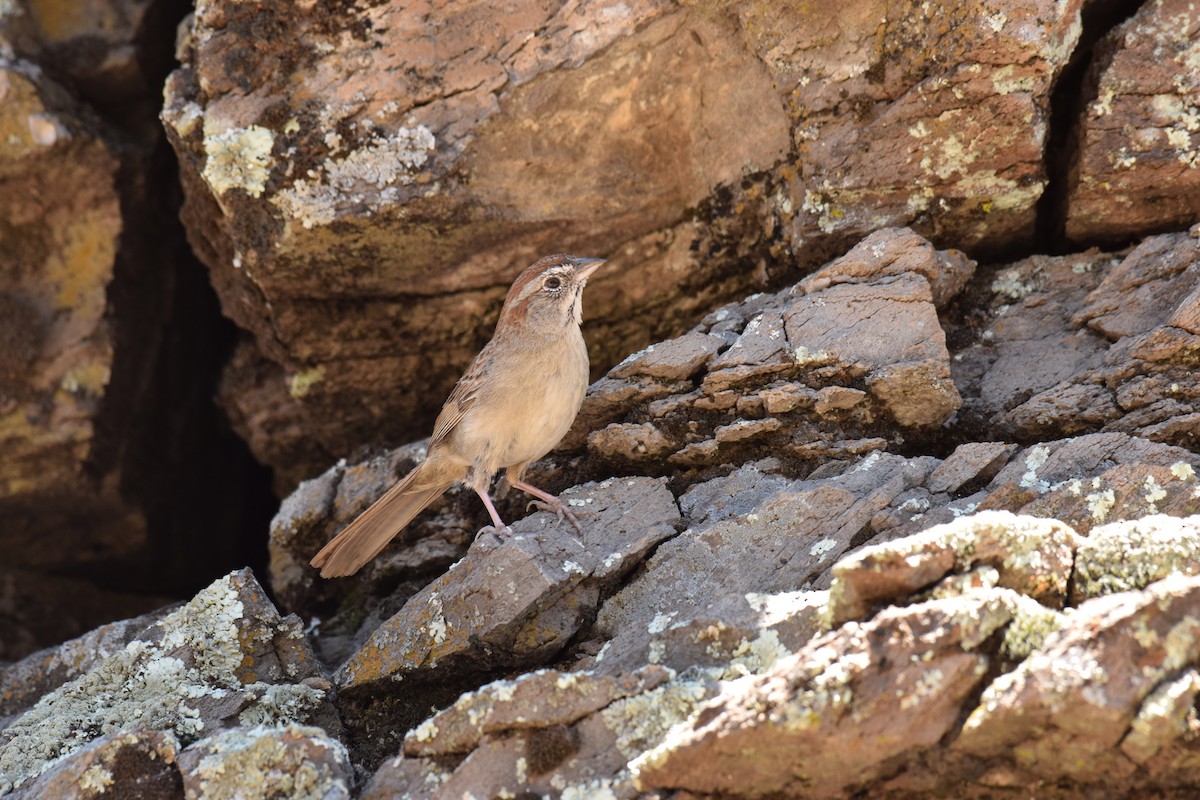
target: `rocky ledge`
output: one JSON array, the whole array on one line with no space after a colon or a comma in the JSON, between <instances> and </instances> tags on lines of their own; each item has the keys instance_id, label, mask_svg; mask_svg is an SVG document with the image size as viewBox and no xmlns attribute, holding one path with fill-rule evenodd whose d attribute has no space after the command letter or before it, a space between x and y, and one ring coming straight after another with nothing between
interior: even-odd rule
<instances>
[{"instance_id":1,"label":"rocky ledge","mask_svg":"<svg viewBox=\"0 0 1200 800\"><path fill-rule=\"evenodd\" d=\"M122 796L169 797L696 797L988 797L1036 791L1047 796L1174 796L1200 781L1195 752L1200 722L1200 457L1194 452L1200 397L1200 244L1188 232L1152 237L1125 251L1027 259L983 273L961 253L939 250L909 229L883 229L792 287L717 308L689 332L631 355L592 385L575 429L533 472L581 515L582 533L541 512L522 518L519 498L502 498L501 511L516 520L508 537L474 536L484 519L474 497L452 491L355 578L323 582L305 564L320 545L423 455L419 442L356 464L341 462L291 495L272 525L270 586L289 616L281 616L248 572L230 574L181 606L108 627L3 669L0 794L26 798ZM967 327L946 324L946 311L968 300L977 310Z\"/></svg>"}]
</instances>

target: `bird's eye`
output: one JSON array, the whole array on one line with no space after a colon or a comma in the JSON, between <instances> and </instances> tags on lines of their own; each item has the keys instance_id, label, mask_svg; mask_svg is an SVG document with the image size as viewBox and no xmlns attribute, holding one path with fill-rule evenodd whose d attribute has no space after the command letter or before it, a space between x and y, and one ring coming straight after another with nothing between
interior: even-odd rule
<instances>
[{"instance_id":1,"label":"bird's eye","mask_svg":"<svg viewBox=\"0 0 1200 800\"><path fill-rule=\"evenodd\" d=\"M544 287L552 290L557 289L562 285L562 279L556 276L551 276L544 281Z\"/></svg>"}]
</instances>

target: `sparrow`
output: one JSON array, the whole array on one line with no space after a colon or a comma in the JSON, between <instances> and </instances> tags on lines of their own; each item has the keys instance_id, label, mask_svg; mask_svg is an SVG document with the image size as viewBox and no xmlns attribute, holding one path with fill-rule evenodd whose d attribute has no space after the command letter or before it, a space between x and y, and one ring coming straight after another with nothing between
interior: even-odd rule
<instances>
[{"instance_id":1,"label":"sparrow","mask_svg":"<svg viewBox=\"0 0 1200 800\"><path fill-rule=\"evenodd\" d=\"M582 530L577 518L560 499L522 480L528 465L548 453L565 435L578 413L588 384L589 360L581 330L582 294L589 278L605 260L560 254L544 257L520 273L507 293L492 338L471 363L450 394L436 420L426 459L326 544L310 562L326 578L352 575L371 560L418 514L457 482L463 482L478 494L490 516L495 533L507 530L487 492L496 473L503 468L509 484L535 498L531 505L565 516L577 530Z\"/></svg>"}]
</instances>

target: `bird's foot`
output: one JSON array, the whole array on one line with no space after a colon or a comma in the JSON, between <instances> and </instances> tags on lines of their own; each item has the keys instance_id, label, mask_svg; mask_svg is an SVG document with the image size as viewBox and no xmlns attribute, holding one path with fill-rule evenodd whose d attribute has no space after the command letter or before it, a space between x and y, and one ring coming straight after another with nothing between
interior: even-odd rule
<instances>
[{"instance_id":1,"label":"bird's foot","mask_svg":"<svg viewBox=\"0 0 1200 800\"><path fill-rule=\"evenodd\" d=\"M564 517L570 522L577 532L582 533L583 531L582 527L576 516L561 499L553 498L552 501L534 500L530 501L526 508L532 507L544 511L552 511L557 515L556 524L560 524Z\"/></svg>"},{"instance_id":2,"label":"bird's foot","mask_svg":"<svg viewBox=\"0 0 1200 800\"><path fill-rule=\"evenodd\" d=\"M474 541L478 542L482 538L487 537L491 537L495 539L497 544L502 544L507 537L512 533L511 529L506 525L500 526L499 528L493 525L486 525L479 529L475 537Z\"/></svg>"}]
</instances>

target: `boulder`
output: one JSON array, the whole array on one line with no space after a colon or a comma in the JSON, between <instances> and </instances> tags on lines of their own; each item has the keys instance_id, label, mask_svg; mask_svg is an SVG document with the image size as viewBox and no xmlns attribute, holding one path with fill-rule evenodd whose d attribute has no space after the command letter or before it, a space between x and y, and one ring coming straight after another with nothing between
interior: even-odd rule
<instances>
[{"instance_id":1,"label":"boulder","mask_svg":"<svg viewBox=\"0 0 1200 800\"><path fill-rule=\"evenodd\" d=\"M340 728L329 700L331 685L322 675L296 617L281 618L248 569L220 578L182 606L145 627L139 634L79 675L41 697L0 733L0 795L48 779L44 773L67 758L76 763L69 771L100 775L88 765L97 760L125 759L126 750L151 758L165 746L173 760L176 750L232 726L317 721L336 734ZM134 784L114 785L110 774L103 787L123 796ZM106 735L116 738L84 754L80 752ZM39 679L36 673L17 674L17 680ZM130 774L129 781L140 780L141 766Z\"/></svg>"},{"instance_id":2,"label":"boulder","mask_svg":"<svg viewBox=\"0 0 1200 800\"><path fill-rule=\"evenodd\" d=\"M366 442L392 445L423 435L450 387L490 333L505 289L517 272L544 254L565 251L610 259L588 289L588 335L595 367L686 329L703 313L750 290L788 283L882 227L910 225L924 235L983 254L1030 241L1043 188L1050 93L1079 39L1081 1L1019 0L980 14L977 4L955 0L900 14L880 0L856 0L831 14L801 6L761 9L596 0L557 9L522 1L496 16L465 3L363 6L202 0L180 33L179 68L168 81L163 117L186 187L185 223L228 313L249 335L227 371L223 401L240 433L287 490ZM905 373L887 381L916 388L918 377Z\"/></svg>"},{"instance_id":3,"label":"boulder","mask_svg":"<svg viewBox=\"0 0 1200 800\"><path fill-rule=\"evenodd\" d=\"M1200 23L1187 0L1156 0L1142 4L1128 20L1107 34L1100 44L1083 91L1088 100L1078 120L1069 181L1066 233L1071 240L1098 243L1124 243L1137 236L1192 225L1200 216L1200 76L1195 66L1200 58Z\"/></svg>"}]
</instances>

